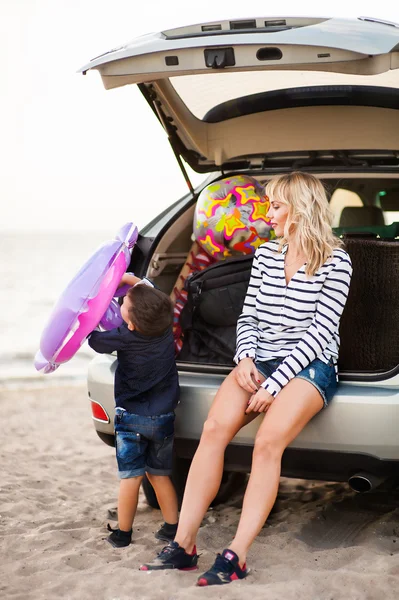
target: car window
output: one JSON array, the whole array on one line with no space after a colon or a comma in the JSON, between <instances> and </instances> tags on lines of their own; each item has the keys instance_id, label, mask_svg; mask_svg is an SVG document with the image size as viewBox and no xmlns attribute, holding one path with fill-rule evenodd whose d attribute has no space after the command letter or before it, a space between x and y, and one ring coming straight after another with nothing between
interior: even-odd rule
<instances>
[{"instance_id":1,"label":"car window","mask_svg":"<svg viewBox=\"0 0 399 600\"><path fill-rule=\"evenodd\" d=\"M399 222L399 211L384 211L384 217L386 226L387 225L391 225L392 223Z\"/></svg>"},{"instance_id":2,"label":"car window","mask_svg":"<svg viewBox=\"0 0 399 600\"><path fill-rule=\"evenodd\" d=\"M336 188L333 193L330 200L330 207L333 212L333 227L339 227L342 211L346 207L362 207L363 203L357 193L341 188Z\"/></svg>"},{"instance_id":3,"label":"car window","mask_svg":"<svg viewBox=\"0 0 399 600\"><path fill-rule=\"evenodd\" d=\"M358 185L363 186L363 192L366 196L362 199L357 193L338 184L333 190L330 200L330 206L333 212L333 227L347 227L369 226L373 225L378 226L388 226L399 221L399 181L391 179L377 179L374 181L370 179L366 183L359 180ZM327 191L330 186L327 181ZM347 187L353 187L350 182Z\"/></svg>"},{"instance_id":4,"label":"car window","mask_svg":"<svg viewBox=\"0 0 399 600\"><path fill-rule=\"evenodd\" d=\"M385 223L389 225L394 222L399 222L399 184L395 185L387 186L381 186L381 189L377 193L376 202L382 209L384 213Z\"/></svg>"}]
</instances>

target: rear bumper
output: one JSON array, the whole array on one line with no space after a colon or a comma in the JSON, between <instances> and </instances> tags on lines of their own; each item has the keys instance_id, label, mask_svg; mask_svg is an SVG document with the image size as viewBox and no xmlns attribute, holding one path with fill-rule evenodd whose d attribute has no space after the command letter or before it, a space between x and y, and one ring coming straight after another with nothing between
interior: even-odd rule
<instances>
[{"instance_id":1,"label":"rear bumper","mask_svg":"<svg viewBox=\"0 0 399 600\"><path fill-rule=\"evenodd\" d=\"M387 380L378 386L374 384L340 383L336 395L327 409L321 411L305 428L283 454L283 475L331 480L344 480L359 469L385 475L399 472L399 390L396 382ZM224 378L221 374L180 372L181 400L176 410L176 451L179 456L189 458L193 456L201 434L203 425L216 392ZM115 357L102 355L93 359L89 367L88 386L90 397L103 406L110 416L110 424L94 422L98 434L113 435L113 383L115 367ZM227 470L249 471L251 462L254 439L263 417L259 417L240 431L227 448L225 457Z\"/></svg>"}]
</instances>

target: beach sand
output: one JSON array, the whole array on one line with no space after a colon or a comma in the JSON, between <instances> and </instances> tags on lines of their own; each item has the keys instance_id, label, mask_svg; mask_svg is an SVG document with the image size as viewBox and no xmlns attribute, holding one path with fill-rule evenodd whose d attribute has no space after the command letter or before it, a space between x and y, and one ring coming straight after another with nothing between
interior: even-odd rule
<instances>
[{"instance_id":1,"label":"beach sand","mask_svg":"<svg viewBox=\"0 0 399 600\"><path fill-rule=\"evenodd\" d=\"M399 492L379 491L358 497L344 484L282 479L279 495L273 512L251 549L248 560L252 572L247 579L230 585L207 589L193 587L199 572L139 572L139 565L153 556L163 545L152 537L161 522L160 512L150 508L141 494L134 530L134 543L127 548L116 550L104 541L109 509L115 508L118 485L113 450L101 442L94 431L86 389L81 385L12 388L2 387L0 394L2 420L0 510L0 598L6 600L73 599L86 600L171 599L212 598L236 600L394 600L399 593ZM228 545L239 519L242 493L238 493L227 503L207 512L198 537L201 571L213 563L215 553Z\"/></svg>"}]
</instances>

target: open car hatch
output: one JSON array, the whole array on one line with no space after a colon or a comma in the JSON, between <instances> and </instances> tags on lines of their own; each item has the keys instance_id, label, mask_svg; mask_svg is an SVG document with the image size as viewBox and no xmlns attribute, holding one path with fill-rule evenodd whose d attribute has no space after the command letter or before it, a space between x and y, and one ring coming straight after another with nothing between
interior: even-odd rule
<instances>
[{"instance_id":1,"label":"open car hatch","mask_svg":"<svg viewBox=\"0 0 399 600\"><path fill-rule=\"evenodd\" d=\"M276 18L272 17L205 23L142 36L94 59L79 70L83 73L93 69L99 71L106 89L132 84L137 84L167 132L176 156L182 157L195 171L202 172L231 168L256 168L267 153L332 150L340 151L376 149L394 151L398 150L399 126L399 97L392 92L389 100L378 98L375 92L371 100L367 91L376 87L392 90L399 88L399 25L367 18L350 19L324 18ZM307 88L313 100L275 99L272 107L268 91L296 88L302 97ZM354 102L352 89L360 84L364 88ZM323 127L327 111L330 130L326 137ZM378 118L369 118L369 113L378 107ZM347 135L349 123L352 131L351 137ZM368 128L364 123L374 123Z\"/></svg>"}]
</instances>

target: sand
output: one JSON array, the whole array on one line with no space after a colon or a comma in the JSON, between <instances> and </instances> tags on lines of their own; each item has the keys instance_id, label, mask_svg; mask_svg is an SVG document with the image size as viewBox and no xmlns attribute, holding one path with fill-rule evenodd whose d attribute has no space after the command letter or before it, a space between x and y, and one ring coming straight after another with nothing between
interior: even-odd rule
<instances>
[{"instance_id":1,"label":"sand","mask_svg":"<svg viewBox=\"0 0 399 600\"><path fill-rule=\"evenodd\" d=\"M194 598L285 600L395 600L399 594L399 492L384 490L358 497L344 484L282 479L279 495L273 512L251 550L248 563L252 570L248 579L227 586L206 589L193 587L199 572L177 572L147 573L138 571L139 565L153 556L163 545L152 537L161 522L160 512L150 508L142 495L134 527L134 543L127 548L116 550L104 541L109 509L115 508L118 486L113 450L102 443L94 431L85 387L81 385L55 386L36 387L21 385L8 388L3 384L0 394L2 420L0 510L0 598L18 600L58 599L101 600L153 599L182 600ZM199 534L198 548L201 553L200 566L203 571L212 564L216 552L221 550L231 541L239 516L243 493L238 493L228 503L208 511Z\"/></svg>"}]
</instances>

